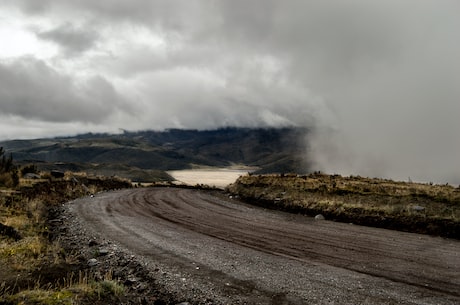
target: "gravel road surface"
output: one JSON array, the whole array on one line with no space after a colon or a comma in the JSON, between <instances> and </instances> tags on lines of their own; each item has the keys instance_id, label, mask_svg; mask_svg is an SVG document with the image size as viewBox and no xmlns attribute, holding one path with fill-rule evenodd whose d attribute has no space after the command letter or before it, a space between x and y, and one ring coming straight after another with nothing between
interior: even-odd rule
<instances>
[{"instance_id":1,"label":"gravel road surface","mask_svg":"<svg viewBox=\"0 0 460 305\"><path fill-rule=\"evenodd\" d=\"M155 285L160 285L192 304L460 304L460 241L321 220L303 216L259 208L226 197L224 193L175 188L142 188L103 193L74 201L70 206L70 213L92 234L132 253L155 281Z\"/></svg>"}]
</instances>

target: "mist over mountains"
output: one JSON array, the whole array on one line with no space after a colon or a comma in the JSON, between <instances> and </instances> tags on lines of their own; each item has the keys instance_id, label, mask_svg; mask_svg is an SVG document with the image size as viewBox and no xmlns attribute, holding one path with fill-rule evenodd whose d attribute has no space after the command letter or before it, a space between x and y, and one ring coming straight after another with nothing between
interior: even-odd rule
<instances>
[{"instance_id":1,"label":"mist over mountains","mask_svg":"<svg viewBox=\"0 0 460 305\"><path fill-rule=\"evenodd\" d=\"M149 181L169 178L161 171L193 168L194 167L223 167L238 165L257 167L259 173L278 173L293 172L302 173L307 171L305 140L309 130L302 128L223 128L219 129L199 131L195 130L170 129L165 131L153 131L125 132L119 135L90 133L71 137L45 139L4 141L0 143L8 153L12 153L15 161L21 164L34 164L41 170L60 170L85 171L91 173L107 175L117 175L139 181Z\"/></svg>"},{"instance_id":2,"label":"mist over mountains","mask_svg":"<svg viewBox=\"0 0 460 305\"><path fill-rule=\"evenodd\" d=\"M310 129L308 159L314 168L325 172L397 179L442 183L460 183L459 91L460 75L460 0L408 0L404 1L332 0L300 0L192 1L162 0L102 1L86 0L2 0L0 8L0 140L37 138L75 135L79 133L117 133L119 126L135 131L150 129L163 130L170 128L206 130L236 126L248 128L301 126Z\"/></svg>"}]
</instances>

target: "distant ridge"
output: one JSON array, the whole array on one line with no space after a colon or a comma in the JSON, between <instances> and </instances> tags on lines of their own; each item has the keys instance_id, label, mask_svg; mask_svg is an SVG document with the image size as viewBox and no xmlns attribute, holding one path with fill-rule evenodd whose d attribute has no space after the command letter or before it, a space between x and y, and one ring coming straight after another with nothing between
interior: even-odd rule
<instances>
[{"instance_id":1,"label":"distant ridge","mask_svg":"<svg viewBox=\"0 0 460 305\"><path fill-rule=\"evenodd\" d=\"M231 127L212 130L193 130L171 129L163 131L145 131L131 132L125 131L121 134L84 134L71 137L62 137L49 139L17 140L0 142L0 146L4 147L8 153L12 153L15 160L20 164L34 163L42 170L58 169L63 170L84 171L129 177L129 173L139 175L142 171L144 177L140 180L151 180L147 172L157 175L159 171L186 169L196 166L226 167L237 164L258 167L260 173L305 172L307 169L303 160L305 156L305 140L308 134L308 130L304 128L236 128ZM162 178L167 180L167 175Z\"/></svg>"}]
</instances>

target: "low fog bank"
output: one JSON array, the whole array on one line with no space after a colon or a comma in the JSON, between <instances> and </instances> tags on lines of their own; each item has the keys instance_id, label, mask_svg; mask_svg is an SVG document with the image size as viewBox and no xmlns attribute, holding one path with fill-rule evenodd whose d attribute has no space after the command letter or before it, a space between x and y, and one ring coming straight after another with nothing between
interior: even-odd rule
<instances>
[{"instance_id":1,"label":"low fog bank","mask_svg":"<svg viewBox=\"0 0 460 305\"><path fill-rule=\"evenodd\" d=\"M363 128L362 132L352 133L348 130L341 130L323 129L312 132L306 140L308 148L307 159L309 168L313 171L319 170L328 174L355 175L383 178L401 181L410 181L426 183L431 182L439 184L448 183L454 185L460 185L460 163L458 153L460 149L458 140L453 137L441 139L434 137L430 139L403 131L392 135L376 136L372 129Z\"/></svg>"}]
</instances>

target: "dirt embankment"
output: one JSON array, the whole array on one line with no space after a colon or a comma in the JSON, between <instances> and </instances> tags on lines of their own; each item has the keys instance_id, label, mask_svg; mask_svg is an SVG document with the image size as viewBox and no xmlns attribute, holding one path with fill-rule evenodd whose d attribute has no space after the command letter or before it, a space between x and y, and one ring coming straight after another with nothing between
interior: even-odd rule
<instances>
[{"instance_id":1,"label":"dirt embankment","mask_svg":"<svg viewBox=\"0 0 460 305\"><path fill-rule=\"evenodd\" d=\"M327 219L363 225L460 239L460 189L447 185L438 185L403 182L397 182L389 180L357 177L344 177L337 175L312 174L303 176L297 175L251 175L243 176L227 188L228 192L248 202L272 209L277 209L314 216L321 213Z\"/></svg>"}]
</instances>

